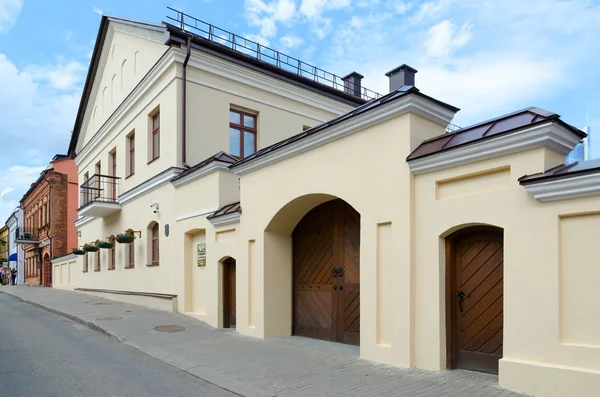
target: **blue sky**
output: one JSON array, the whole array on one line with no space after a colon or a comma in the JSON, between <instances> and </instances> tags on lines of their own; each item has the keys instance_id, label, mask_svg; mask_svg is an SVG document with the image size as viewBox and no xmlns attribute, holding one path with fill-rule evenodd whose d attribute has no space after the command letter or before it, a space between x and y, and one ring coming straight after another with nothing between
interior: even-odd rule
<instances>
[{"instance_id":1,"label":"blue sky","mask_svg":"<svg viewBox=\"0 0 600 397\"><path fill-rule=\"evenodd\" d=\"M220 27L246 36L339 75L355 71L365 75L364 85L381 93L388 92L386 72L404 62L418 69L416 84L424 93L462 108L453 123L464 126L532 105L559 113L566 121L581 128L585 125L587 108L591 129L600 135L600 55L598 38L600 34L600 1L594 0L441 0L419 1L379 0L199 0L193 1L35 0L0 0L0 166L0 224L6 219L23 194L54 154L66 152L86 73L102 13L155 22L164 21L170 5ZM599 149L591 154L600 158Z\"/></svg>"}]
</instances>

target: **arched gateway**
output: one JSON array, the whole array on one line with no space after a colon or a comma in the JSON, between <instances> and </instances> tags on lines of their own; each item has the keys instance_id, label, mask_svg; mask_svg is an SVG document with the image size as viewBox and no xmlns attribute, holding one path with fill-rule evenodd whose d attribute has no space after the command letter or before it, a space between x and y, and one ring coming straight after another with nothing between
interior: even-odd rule
<instances>
[{"instance_id":1,"label":"arched gateway","mask_svg":"<svg viewBox=\"0 0 600 397\"><path fill-rule=\"evenodd\" d=\"M294 293L293 334L352 344L360 344L360 214L344 201L339 198L319 205L306 214L297 225L293 232L293 261Z\"/></svg>"}]
</instances>

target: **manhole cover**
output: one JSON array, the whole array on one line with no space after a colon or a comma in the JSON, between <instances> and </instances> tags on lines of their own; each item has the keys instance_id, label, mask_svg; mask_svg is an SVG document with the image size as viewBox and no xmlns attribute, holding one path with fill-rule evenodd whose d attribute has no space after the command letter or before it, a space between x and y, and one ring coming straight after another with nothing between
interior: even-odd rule
<instances>
[{"instance_id":1,"label":"manhole cover","mask_svg":"<svg viewBox=\"0 0 600 397\"><path fill-rule=\"evenodd\" d=\"M124 319L124 317L120 317L116 316L117 317L110 317L96 318L96 321L111 321L120 320Z\"/></svg>"},{"instance_id":2,"label":"manhole cover","mask_svg":"<svg viewBox=\"0 0 600 397\"><path fill-rule=\"evenodd\" d=\"M157 326L154 328L156 331L163 332L180 332L186 329L184 328L186 327L175 325L160 325L162 326Z\"/></svg>"}]
</instances>

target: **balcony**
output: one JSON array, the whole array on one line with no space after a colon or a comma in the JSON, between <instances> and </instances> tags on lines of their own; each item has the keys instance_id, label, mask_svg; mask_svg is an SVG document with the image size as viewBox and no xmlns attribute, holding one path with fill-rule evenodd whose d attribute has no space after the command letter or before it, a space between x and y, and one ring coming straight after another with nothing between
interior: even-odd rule
<instances>
[{"instance_id":1,"label":"balcony","mask_svg":"<svg viewBox=\"0 0 600 397\"><path fill-rule=\"evenodd\" d=\"M38 244L38 238L39 232L33 229L25 227L16 227L15 243L20 244Z\"/></svg>"},{"instance_id":2,"label":"balcony","mask_svg":"<svg viewBox=\"0 0 600 397\"><path fill-rule=\"evenodd\" d=\"M117 199L119 194L119 182L120 178L106 175L95 174L86 181L80 187L80 207L78 210L79 217L105 217L121 209L121 205L119 204Z\"/></svg>"}]
</instances>

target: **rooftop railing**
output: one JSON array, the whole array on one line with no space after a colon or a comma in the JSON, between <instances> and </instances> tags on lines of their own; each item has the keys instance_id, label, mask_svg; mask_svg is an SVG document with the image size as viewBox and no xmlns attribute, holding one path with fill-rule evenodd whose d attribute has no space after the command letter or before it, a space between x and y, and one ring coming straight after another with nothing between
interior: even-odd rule
<instances>
[{"instance_id":1,"label":"rooftop railing","mask_svg":"<svg viewBox=\"0 0 600 397\"><path fill-rule=\"evenodd\" d=\"M215 26L171 7L167 7L174 15L167 15L167 19L181 29L218 44L225 46L255 59L269 64L278 68L343 92L345 88L344 82L341 77L278 51ZM360 96L366 101L382 97L377 92L361 87Z\"/></svg>"}]
</instances>

